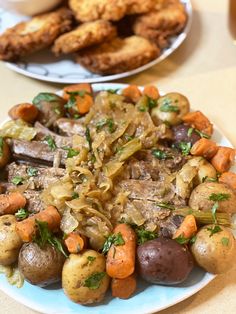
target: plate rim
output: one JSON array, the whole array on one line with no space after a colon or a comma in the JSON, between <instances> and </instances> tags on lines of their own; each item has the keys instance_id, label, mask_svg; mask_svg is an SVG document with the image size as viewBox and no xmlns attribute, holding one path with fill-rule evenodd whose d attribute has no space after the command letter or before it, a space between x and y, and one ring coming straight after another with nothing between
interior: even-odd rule
<instances>
[{"instance_id":1,"label":"plate rim","mask_svg":"<svg viewBox=\"0 0 236 314\"><path fill-rule=\"evenodd\" d=\"M117 74L102 76L91 78L85 78L81 79L69 78L68 79L64 78L50 77L30 72L18 66L17 63L5 62L6 66L13 71L22 75L42 81L61 84L71 84L84 82L85 83L92 83L107 82L116 80L128 77L142 72L154 66L161 62L165 59L181 46L187 37L190 31L192 23L193 17L193 9L192 5L191 0L179 0L185 4L188 17L186 25L183 31L178 35L176 39L170 47L162 53L159 57L144 65L138 68L132 70ZM30 63L33 65L39 65L36 63Z\"/></svg>"}]
</instances>

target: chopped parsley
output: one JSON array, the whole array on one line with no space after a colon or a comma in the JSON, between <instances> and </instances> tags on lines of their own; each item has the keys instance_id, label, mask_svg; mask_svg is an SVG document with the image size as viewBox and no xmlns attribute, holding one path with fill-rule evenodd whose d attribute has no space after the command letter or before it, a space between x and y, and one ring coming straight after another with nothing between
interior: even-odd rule
<instances>
[{"instance_id":1,"label":"chopped parsley","mask_svg":"<svg viewBox=\"0 0 236 314\"><path fill-rule=\"evenodd\" d=\"M11 182L15 185L19 185L23 184L24 180L24 178L20 176L16 176L12 178Z\"/></svg>"},{"instance_id":2,"label":"chopped parsley","mask_svg":"<svg viewBox=\"0 0 236 314\"><path fill-rule=\"evenodd\" d=\"M109 89L105 91L109 92L107 93L113 94L117 94L119 90L120 89Z\"/></svg>"},{"instance_id":3,"label":"chopped parsley","mask_svg":"<svg viewBox=\"0 0 236 314\"><path fill-rule=\"evenodd\" d=\"M29 167L27 170L27 172L28 176L33 177L38 175L38 169L33 167Z\"/></svg>"},{"instance_id":4,"label":"chopped parsley","mask_svg":"<svg viewBox=\"0 0 236 314\"><path fill-rule=\"evenodd\" d=\"M175 207L173 205L166 203L156 203L156 204L158 207L167 209L171 210L175 210Z\"/></svg>"},{"instance_id":5,"label":"chopped parsley","mask_svg":"<svg viewBox=\"0 0 236 314\"><path fill-rule=\"evenodd\" d=\"M212 237L214 234L222 231L221 227L219 225L215 225L212 227L208 227L207 230L208 231L210 232L210 235L208 236Z\"/></svg>"},{"instance_id":6,"label":"chopped parsley","mask_svg":"<svg viewBox=\"0 0 236 314\"><path fill-rule=\"evenodd\" d=\"M79 198L79 194L77 192L73 192L72 197L72 199L76 199Z\"/></svg>"},{"instance_id":7,"label":"chopped parsley","mask_svg":"<svg viewBox=\"0 0 236 314\"><path fill-rule=\"evenodd\" d=\"M46 141L48 145L51 150L54 151L56 150L57 146L55 142L55 141L51 135L47 135L44 139L45 143Z\"/></svg>"},{"instance_id":8,"label":"chopped parsley","mask_svg":"<svg viewBox=\"0 0 236 314\"><path fill-rule=\"evenodd\" d=\"M95 273L90 276L84 281L84 285L82 286L87 287L92 290L95 290L99 288L102 280L105 276L106 273L104 272L99 272Z\"/></svg>"},{"instance_id":9,"label":"chopped parsley","mask_svg":"<svg viewBox=\"0 0 236 314\"><path fill-rule=\"evenodd\" d=\"M222 239L221 237L221 242L223 246L228 246L229 244L229 238L225 237L223 237Z\"/></svg>"},{"instance_id":10,"label":"chopped parsley","mask_svg":"<svg viewBox=\"0 0 236 314\"><path fill-rule=\"evenodd\" d=\"M176 238L174 238L175 241L182 245L190 243L189 242L189 238L184 237L184 235L180 234L182 235L180 235Z\"/></svg>"},{"instance_id":11,"label":"chopped parsley","mask_svg":"<svg viewBox=\"0 0 236 314\"><path fill-rule=\"evenodd\" d=\"M42 248L48 243L54 247L55 247L55 249L62 253L65 257L69 257L68 256L65 251L62 244L62 240L57 237L49 230L47 222L40 221L36 219L35 221L37 229L36 235L33 240L36 243Z\"/></svg>"},{"instance_id":12,"label":"chopped parsley","mask_svg":"<svg viewBox=\"0 0 236 314\"><path fill-rule=\"evenodd\" d=\"M90 151L92 148L92 141L89 128L87 127L86 126L85 136L89 146Z\"/></svg>"},{"instance_id":13,"label":"chopped parsley","mask_svg":"<svg viewBox=\"0 0 236 314\"><path fill-rule=\"evenodd\" d=\"M178 145L178 146L181 151L182 155L186 156L189 155L191 148L191 143L189 142L180 142Z\"/></svg>"},{"instance_id":14,"label":"chopped parsley","mask_svg":"<svg viewBox=\"0 0 236 314\"><path fill-rule=\"evenodd\" d=\"M112 245L117 246L124 245L125 243L124 239L123 238L121 233L119 232L120 233L110 235L105 242L103 248L102 253L104 254L108 252Z\"/></svg>"},{"instance_id":15,"label":"chopped parsley","mask_svg":"<svg viewBox=\"0 0 236 314\"><path fill-rule=\"evenodd\" d=\"M194 128L189 128L187 134L188 137L192 137L191 136L194 130Z\"/></svg>"},{"instance_id":16,"label":"chopped parsley","mask_svg":"<svg viewBox=\"0 0 236 314\"><path fill-rule=\"evenodd\" d=\"M222 201L228 200L230 198L230 194L222 193L213 193L209 196L209 200L217 202Z\"/></svg>"},{"instance_id":17,"label":"chopped parsley","mask_svg":"<svg viewBox=\"0 0 236 314\"><path fill-rule=\"evenodd\" d=\"M138 109L140 112L146 112L148 108L145 106L139 106Z\"/></svg>"},{"instance_id":18,"label":"chopped parsley","mask_svg":"<svg viewBox=\"0 0 236 314\"><path fill-rule=\"evenodd\" d=\"M29 215L29 211L27 209L21 208L15 213L15 217L20 220L26 219Z\"/></svg>"},{"instance_id":19,"label":"chopped parsley","mask_svg":"<svg viewBox=\"0 0 236 314\"><path fill-rule=\"evenodd\" d=\"M147 103L149 110L150 110L157 106L157 100L154 99L148 96L146 96L147 98Z\"/></svg>"},{"instance_id":20,"label":"chopped parsley","mask_svg":"<svg viewBox=\"0 0 236 314\"><path fill-rule=\"evenodd\" d=\"M172 159L174 157L172 156L168 153L162 150L158 149L154 149L153 151L152 149L152 155L156 158L160 160Z\"/></svg>"},{"instance_id":21,"label":"chopped parsley","mask_svg":"<svg viewBox=\"0 0 236 314\"><path fill-rule=\"evenodd\" d=\"M202 178L202 182L217 182L218 180L218 178L215 178L206 176Z\"/></svg>"},{"instance_id":22,"label":"chopped parsley","mask_svg":"<svg viewBox=\"0 0 236 314\"><path fill-rule=\"evenodd\" d=\"M96 257L92 256L88 256L87 259L89 262L94 262L92 261L96 260Z\"/></svg>"},{"instance_id":23,"label":"chopped parsley","mask_svg":"<svg viewBox=\"0 0 236 314\"><path fill-rule=\"evenodd\" d=\"M40 103L43 102L52 102L57 101L59 100L59 96L55 95L57 94L49 93L40 93L33 99L32 103L39 108L40 108Z\"/></svg>"},{"instance_id":24,"label":"chopped parsley","mask_svg":"<svg viewBox=\"0 0 236 314\"><path fill-rule=\"evenodd\" d=\"M150 240L152 240L158 237L157 233L155 232L150 231L143 229L145 228L140 228L139 227L135 228L135 231L137 235L137 241L138 245L140 245Z\"/></svg>"},{"instance_id":25,"label":"chopped parsley","mask_svg":"<svg viewBox=\"0 0 236 314\"><path fill-rule=\"evenodd\" d=\"M97 132L101 130L103 127L107 126L109 131L109 133L114 133L115 129L116 131L116 125L115 127L114 120L111 118L107 118L109 119L103 119L99 121L96 125L96 128Z\"/></svg>"},{"instance_id":26,"label":"chopped parsley","mask_svg":"<svg viewBox=\"0 0 236 314\"><path fill-rule=\"evenodd\" d=\"M76 97L74 95L70 95L70 97L68 101L64 106L66 109L70 109L74 107L76 104Z\"/></svg>"},{"instance_id":27,"label":"chopped parsley","mask_svg":"<svg viewBox=\"0 0 236 314\"><path fill-rule=\"evenodd\" d=\"M65 92L71 96L81 96L79 97L84 98L86 94L91 96L92 94L89 92L85 90L80 90L76 91L71 91L71 92L69 91Z\"/></svg>"},{"instance_id":28,"label":"chopped parsley","mask_svg":"<svg viewBox=\"0 0 236 314\"><path fill-rule=\"evenodd\" d=\"M198 130L199 129L194 129L195 133L196 133L202 138L210 139L210 136L207 134Z\"/></svg>"},{"instance_id":29,"label":"chopped parsley","mask_svg":"<svg viewBox=\"0 0 236 314\"><path fill-rule=\"evenodd\" d=\"M196 241L197 237L195 234L194 237L193 235L189 241L190 244L194 244Z\"/></svg>"},{"instance_id":30,"label":"chopped parsley","mask_svg":"<svg viewBox=\"0 0 236 314\"><path fill-rule=\"evenodd\" d=\"M3 155L4 144L4 140L3 137L0 137L0 157L4 156Z\"/></svg>"},{"instance_id":31,"label":"chopped parsley","mask_svg":"<svg viewBox=\"0 0 236 314\"><path fill-rule=\"evenodd\" d=\"M172 100L168 98L165 98L163 101L161 106L160 107L160 111L165 112L179 112L179 107L175 105L172 104Z\"/></svg>"},{"instance_id":32,"label":"chopped parsley","mask_svg":"<svg viewBox=\"0 0 236 314\"><path fill-rule=\"evenodd\" d=\"M67 150L67 158L71 158L76 156L79 155L79 151L72 148L67 147L63 147L64 150Z\"/></svg>"}]
</instances>

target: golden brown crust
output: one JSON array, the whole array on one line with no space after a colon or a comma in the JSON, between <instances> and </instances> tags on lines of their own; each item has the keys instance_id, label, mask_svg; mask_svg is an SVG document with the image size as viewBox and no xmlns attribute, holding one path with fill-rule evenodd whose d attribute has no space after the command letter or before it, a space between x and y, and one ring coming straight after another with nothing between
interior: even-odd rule
<instances>
[{"instance_id":1,"label":"golden brown crust","mask_svg":"<svg viewBox=\"0 0 236 314\"><path fill-rule=\"evenodd\" d=\"M156 2L158 0L127 0L127 7L126 14L138 14L150 12L151 10L155 8Z\"/></svg>"},{"instance_id":2,"label":"golden brown crust","mask_svg":"<svg viewBox=\"0 0 236 314\"><path fill-rule=\"evenodd\" d=\"M99 19L109 20L113 21L120 20L126 13L127 8L126 1L128 0L73 0L69 0L69 6L73 11L77 20L82 22L93 21Z\"/></svg>"},{"instance_id":3,"label":"golden brown crust","mask_svg":"<svg viewBox=\"0 0 236 314\"><path fill-rule=\"evenodd\" d=\"M75 52L87 47L97 44L99 44L103 42L111 39L116 36L117 32L115 27L108 21L102 20L98 20L93 22L89 22L82 24L72 31L64 34L59 37L55 42L53 48L53 52L57 55L63 53L65 54Z\"/></svg>"},{"instance_id":4,"label":"golden brown crust","mask_svg":"<svg viewBox=\"0 0 236 314\"><path fill-rule=\"evenodd\" d=\"M26 22L22 22L7 30L0 36L0 59L8 61L14 61L22 57L39 50L50 46L59 35L67 31L71 30L72 26L73 17L72 12L66 8L62 8L54 12L37 16Z\"/></svg>"},{"instance_id":5,"label":"golden brown crust","mask_svg":"<svg viewBox=\"0 0 236 314\"><path fill-rule=\"evenodd\" d=\"M154 42L161 48L168 46L168 39L169 37L179 33L185 27L187 20L187 15L185 11L184 6L177 0L169 0L167 1L160 1L158 5L156 5L156 9L149 13L140 16L136 18L133 28L135 34L146 38Z\"/></svg>"},{"instance_id":6,"label":"golden brown crust","mask_svg":"<svg viewBox=\"0 0 236 314\"><path fill-rule=\"evenodd\" d=\"M100 74L114 74L123 72L131 70L139 67L149 62L154 59L160 54L160 50L156 46L146 39L138 36L131 36L123 39L116 38L108 42L92 48L90 49L86 49L82 52L77 55L76 61L86 68L92 72Z\"/></svg>"}]
</instances>

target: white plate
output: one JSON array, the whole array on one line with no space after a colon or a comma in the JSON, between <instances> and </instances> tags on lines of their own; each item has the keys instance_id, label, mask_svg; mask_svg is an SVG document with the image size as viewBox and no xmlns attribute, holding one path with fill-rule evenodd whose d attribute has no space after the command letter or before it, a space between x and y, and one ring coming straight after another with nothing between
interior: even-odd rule
<instances>
[{"instance_id":1,"label":"white plate","mask_svg":"<svg viewBox=\"0 0 236 314\"><path fill-rule=\"evenodd\" d=\"M118 314L122 313L127 314L144 314L153 313L169 307L186 299L200 290L213 280L215 276L206 272L201 269L196 267L192 272L188 279L184 283L174 287L166 286L150 285L139 280L137 293L131 298L127 300L121 300L108 295L103 303L95 306L81 306L70 301L64 294L61 288L52 287L45 289L25 283L22 289L18 289L13 286L9 285L4 275L0 275L0 289L14 299L19 302L38 312L49 314L74 314L78 313L83 314ZM213 139L220 145L232 147L232 145L219 129L215 128ZM98 91L108 89L122 89L127 85L121 84L113 84L93 84L94 91ZM3 116L2 122L5 120Z\"/></svg>"},{"instance_id":2,"label":"white plate","mask_svg":"<svg viewBox=\"0 0 236 314\"><path fill-rule=\"evenodd\" d=\"M78 64L74 62L72 58L65 57L57 58L48 50L41 51L33 55L26 58L21 62L17 63L6 63L10 69L26 76L45 81L60 83L72 83L89 82L91 83L115 80L133 75L141 72L155 65L163 60L179 47L186 37L190 29L192 18L192 8L190 0L180 0L185 5L188 16L188 21L186 26L182 33L172 38L170 47L163 50L162 54L156 59L145 65L131 71L113 75L102 76L89 72ZM6 29L27 18L8 11L0 10L0 34Z\"/></svg>"}]
</instances>

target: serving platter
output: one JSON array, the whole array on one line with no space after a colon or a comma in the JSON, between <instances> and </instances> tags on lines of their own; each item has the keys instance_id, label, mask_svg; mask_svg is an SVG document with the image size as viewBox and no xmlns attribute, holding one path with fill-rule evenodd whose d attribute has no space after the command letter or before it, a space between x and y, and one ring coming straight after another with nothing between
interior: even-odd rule
<instances>
[{"instance_id":1,"label":"serving platter","mask_svg":"<svg viewBox=\"0 0 236 314\"><path fill-rule=\"evenodd\" d=\"M20 62L16 63L12 63L6 62L7 67L14 71L29 77L45 81L59 83L74 83L87 82L91 83L115 80L130 76L141 72L157 64L166 58L176 50L186 38L190 30L192 19L192 8L190 0L180 0L185 6L188 17L187 23L183 31L179 35L175 36L171 39L171 43L169 47L163 50L162 54L157 58L147 64L133 70L114 75L109 75L103 76L92 73L88 71L78 64L74 62L73 58L68 56L59 58L57 58L48 50L41 51L29 57L25 58ZM4 10L0 8L0 34L8 28L13 26L23 20L27 20L27 17Z\"/></svg>"},{"instance_id":2,"label":"serving platter","mask_svg":"<svg viewBox=\"0 0 236 314\"><path fill-rule=\"evenodd\" d=\"M36 311L47 314L76 314L74 313L87 314L93 313L100 314L118 314L122 313L139 314L144 314L153 313L169 307L182 301L196 293L213 280L215 276L206 272L199 268L195 267L187 280L182 284L175 286L170 286L150 285L140 280L138 284L138 289L136 293L131 299L124 300L113 298L109 294L103 303L91 306L81 306L70 301L65 295L60 286L54 286L44 289L29 284L25 282L23 287L19 289L14 286L9 285L4 275L0 275L0 289L15 300ZM106 83L104 84L93 84L94 92L109 89L121 89L125 87L125 84ZM220 145L232 147L232 145L219 129L215 128L213 139ZM1 123L5 120L3 116Z\"/></svg>"}]
</instances>

